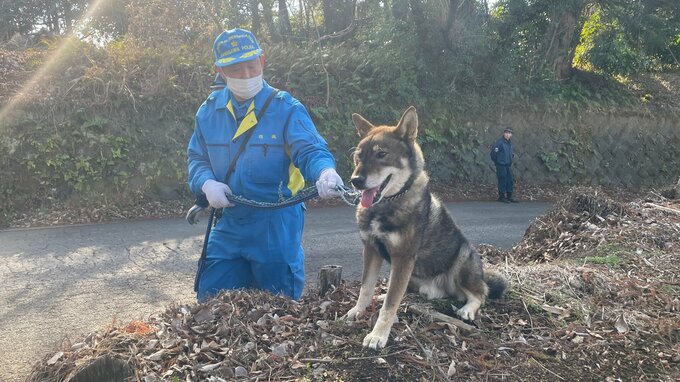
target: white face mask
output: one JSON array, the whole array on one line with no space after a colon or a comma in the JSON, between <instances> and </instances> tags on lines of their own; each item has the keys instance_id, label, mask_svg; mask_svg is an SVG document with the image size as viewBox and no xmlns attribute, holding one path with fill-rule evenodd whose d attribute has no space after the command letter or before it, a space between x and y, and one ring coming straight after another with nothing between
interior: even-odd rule
<instances>
[{"instance_id":1,"label":"white face mask","mask_svg":"<svg viewBox=\"0 0 680 382\"><path fill-rule=\"evenodd\" d=\"M252 98L263 88L263 78L262 74L251 78L245 79L239 79L227 77L227 85L229 89L233 94L242 99L245 100Z\"/></svg>"}]
</instances>

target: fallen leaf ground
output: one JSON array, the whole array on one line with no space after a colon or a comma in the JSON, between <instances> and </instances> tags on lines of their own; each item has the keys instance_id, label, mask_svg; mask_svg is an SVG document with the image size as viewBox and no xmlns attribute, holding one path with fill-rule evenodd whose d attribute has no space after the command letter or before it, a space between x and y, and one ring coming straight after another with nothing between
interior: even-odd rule
<instances>
[{"instance_id":1,"label":"fallen leaf ground","mask_svg":"<svg viewBox=\"0 0 680 382\"><path fill-rule=\"evenodd\" d=\"M506 252L486 245L479 248L488 267L506 276L511 286L503 299L487 301L471 331L414 311L411 307L424 304L451 316L459 303L451 300L426 301L410 293L404 300L386 348L377 352L360 346L376 318L380 303L376 302L359 321L349 322L338 319L354 305L359 287L358 283L344 284L322 297L312 290L298 302L256 291L230 291L202 304L174 306L146 321L106 328L48 354L34 365L31 381L75 380L88 367L105 359L126 370L133 380L144 381L373 381L675 381L680 380L680 216L679 200L654 193L627 200L612 197L600 189L576 188L546 214L536 219L518 245ZM376 295L385 291L385 281L376 286Z\"/></svg>"}]
</instances>

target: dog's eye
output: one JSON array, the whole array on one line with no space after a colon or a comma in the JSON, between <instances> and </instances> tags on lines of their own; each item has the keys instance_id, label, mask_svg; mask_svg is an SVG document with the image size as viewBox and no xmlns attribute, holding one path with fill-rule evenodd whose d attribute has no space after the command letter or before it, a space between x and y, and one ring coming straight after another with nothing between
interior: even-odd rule
<instances>
[{"instance_id":1,"label":"dog's eye","mask_svg":"<svg viewBox=\"0 0 680 382\"><path fill-rule=\"evenodd\" d=\"M375 155L376 157L376 158L380 159L384 158L387 154L387 152L383 151L378 151L378 153L377 151Z\"/></svg>"}]
</instances>

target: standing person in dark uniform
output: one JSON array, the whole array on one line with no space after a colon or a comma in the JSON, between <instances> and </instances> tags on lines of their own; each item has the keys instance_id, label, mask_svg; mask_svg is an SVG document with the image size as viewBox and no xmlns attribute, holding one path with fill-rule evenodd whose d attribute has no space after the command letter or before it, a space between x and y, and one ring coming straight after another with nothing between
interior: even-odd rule
<instances>
[{"instance_id":1,"label":"standing person in dark uniform","mask_svg":"<svg viewBox=\"0 0 680 382\"><path fill-rule=\"evenodd\" d=\"M496 172L498 183L498 201L506 203L517 203L518 201L513 198L513 177L511 167L514 154L511 139L513 132L512 127L506 127L501 137L497 139L491 148L490 156L496 167Z\"/></svg>"}]
</instances>

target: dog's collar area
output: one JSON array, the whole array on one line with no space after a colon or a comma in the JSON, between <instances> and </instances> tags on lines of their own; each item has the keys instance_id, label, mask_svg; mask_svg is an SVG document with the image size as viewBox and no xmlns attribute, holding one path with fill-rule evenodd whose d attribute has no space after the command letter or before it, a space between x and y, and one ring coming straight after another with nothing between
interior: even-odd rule
<instances>
[{"instance_id":1,"label":"dog's collar area","mask_svg":"<svg viewBox=\"0 0 680 382\"><path fill-rule=\"evenodd\" d=\"M415 180L415 176L411 175L407 181L401 189L395 194L388 197L387 196L383 197L376 203L374 204L378 204L381 202L385 202L392 201L398 199L404 195L409 191Z\"/></svg>"},{"instance_id":2,"label":"dog's collar area","mask_svg":"<svg viewBox=\"0 0 680 382\"><path fill-rule=\"evenodd\" d=\"M360 204L361 200L361 191L354 189L349 188L345 186L342 186L337 188L339 189L341 199L348 205L351 206L356 206ZM407 181L405 185L395 194L388 197L380 197L382 198L371 205L373 206L382 203L396 200L405 195L409 191L415 180L416 176L412 175Z\"/></svg>"},{"instance_id":3,"label":"dog's collar area","mask_svg":"<svg viewBox=\"0 0 680 382\"><path fill-rule=\"evenodd\" d=\"M389 196L380 196L382 197L371 206L379 204L396 200L408 193L414 183L416 176L412 174L404 185L396 194Z\"/></svg>"},{"instance_id":4,"label":"dog's collar area","mask_svg":"<svg viewBox=\"0 0 680 382\"><path fill-rule=\"evenodd\" d=\"M395 200L401 197L406 194L409 190L410 189L406 189L402 188L399 192L391 196L387 197L383 197L377 202L374 204L378 204L382 202L386 202Z\"/></svg>"},{"instance_id":5,"label":"dog's collar area","mask_svg":"<svg viewBox=\"0 0 680 382\"><path fill-rule=\"evenodd\" d=\"M391 173L382 183L379 187L378 190L377 194L374 199L378 199L371 204L375 204L380 203L380 202L384 197L383 192L389 183L392 177Z\"/></svg>"}]
</instances>

